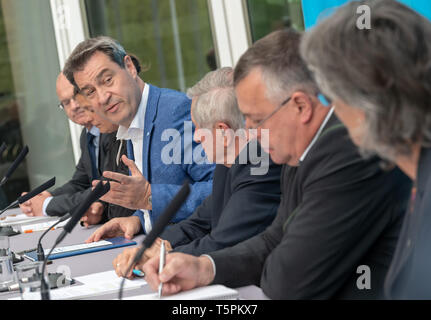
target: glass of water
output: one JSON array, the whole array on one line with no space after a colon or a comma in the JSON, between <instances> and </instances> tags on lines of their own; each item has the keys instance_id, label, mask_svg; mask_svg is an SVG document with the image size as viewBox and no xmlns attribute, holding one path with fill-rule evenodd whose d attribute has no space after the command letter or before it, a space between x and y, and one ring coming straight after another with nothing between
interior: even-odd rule
<instances>
[{"instance_id":1,"label":"glass of water","mask_svg":"<svg viewBox=\"0 0 431 320\"><path fill-rule=\"evenodd\" d=\"M11 253L9 245L9 238L6 236L0 236L0 288L10 287L15 282L15 278L13 266L13 262Z\"/></svg>"},{"instance_id":2,"label":"glass of water","mask_svg":"<svg viewBox=\"0 0 431 320\"><path fill-rule=\"evenodd\" d=\"M41 290L42 286L41 283L42 277L42 273L43 261L38 261L36 262L27 262L17 265L16 266L18 281L19 286L22 300L41 300ZM46 268L44 274L45 283L48 284L49 289L48 274Z\"/></svg>"}]
</instances>

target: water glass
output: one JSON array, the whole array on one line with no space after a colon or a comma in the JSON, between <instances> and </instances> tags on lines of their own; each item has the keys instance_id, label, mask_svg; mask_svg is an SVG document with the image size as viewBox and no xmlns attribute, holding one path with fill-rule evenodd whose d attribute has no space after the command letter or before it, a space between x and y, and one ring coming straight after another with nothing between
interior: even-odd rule
<instances>
[{"instance_id":1,"label":"water glass","mask_svg":"<svg viewBox=\"0 0 431 320\"><path fill-rule=\"evenodd\" d=\"M0 288L8 287L15 282L15 278L13 266L13 262L11 253L9 245L9 238L6 236L0 236Z\"/></svg>"},{"instance_id":2,"label":"water glass","mask_svg":"<svg viewBox=\"0 0 431 320\"><path fill-rule=\"evenodd\" d=\"M19 286L22 300L41 300L41 292L42 284L41 286L42 275L42 271L43 263L41 260L36 262L27 262L17 265L16 268ZM48 273L45 268L44 276L45 282L47 285L49 291Z\"/></svg>"}]
</instances>

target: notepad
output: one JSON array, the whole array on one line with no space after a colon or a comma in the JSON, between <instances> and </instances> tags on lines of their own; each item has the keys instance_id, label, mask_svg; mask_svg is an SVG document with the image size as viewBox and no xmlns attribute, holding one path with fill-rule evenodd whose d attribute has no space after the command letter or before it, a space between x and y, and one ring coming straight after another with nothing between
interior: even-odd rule
<instances>
[{"instance_id":1,"label":"notepad","mask_svg":"<svg viewBox=\"0 0 431 320\"><path fill-rule=\"evenodd\" d=\"M53 223L59 219L58 217L50 217L42 216L34 217L30 217L24 214L20 214L16 215L10 215L3 218L0 218L0 227L5 227L9 226L14 227L12 226L17 226L29 223L42 222L49 222L49 221Z\"/></svg>"},{"instance_id":2,"label":"notepad","mask_svg":"<svg viewBox=\"0 0 431 320\"><path fill-rule=\"evenodd\" d=\"M239 299L239 293L235 290L222 285L212 285L193 289L169 296L162 296L160 300L234 300ZM158 292L125 298L123 300L158 300Z\"/></svg>"},{"instance_id":3,"label":"notepad","mask_svg":"<svg viewBox=\"0 0 431 320\"><path fill-rule=\"evenodd\" d=\"M127 246L136 245L135 241L128 240L122 237L117 237L119 238L114 238L90 243L78 244L74 245L55 248L53 252L49 257L50 261L51 260L68 257L78 255L100 251L123 247ZM32 251L25 254L25 257L33 261L37 261L37 251ZM45 249L44 252L46 256L49 253L50 249Z\"/></svg>"},{"instance_id":4,"label":"notepad","mask_svg":"<svg viewBox=\"0 0 431 320\"><path fill-rule=\"evenodd\" d=\"M114 271L107 271L74 278L76 282L82 284L51 290L50 293L50 298L53 300L76 300L94 297L118 292L122 278L119 278ZM124 288L125 291L129 290L142 288L146 286L147 282L141 278L137 278L133 280L125 279ZM20 297L10 298L9 300L19 300Z\"/></svg>"}]
</instances>

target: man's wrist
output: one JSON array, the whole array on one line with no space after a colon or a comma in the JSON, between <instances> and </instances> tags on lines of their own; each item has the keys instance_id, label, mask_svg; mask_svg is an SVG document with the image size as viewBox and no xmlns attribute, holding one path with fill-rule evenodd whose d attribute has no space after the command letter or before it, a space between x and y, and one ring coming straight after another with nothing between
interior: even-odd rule
<instances>
[{"instance_id":1,"label":"man's wrist","mask_svg":"<svg viewBox=\"0 0 431 320\"><path fill-rule=\"evenodd\" d=\"M215 277L215 266L214 262L210 256L206 255L201 255L203 256L198 257L199 265L199 269L198 273L200 276L198 283L199 286L204 286L208 285L212 283Z\"/></svg>"}]
</instances>

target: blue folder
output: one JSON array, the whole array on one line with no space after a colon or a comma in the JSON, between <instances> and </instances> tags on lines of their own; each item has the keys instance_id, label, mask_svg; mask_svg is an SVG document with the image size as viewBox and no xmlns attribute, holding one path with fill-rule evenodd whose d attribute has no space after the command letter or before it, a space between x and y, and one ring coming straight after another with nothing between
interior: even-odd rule
<instances>
[{"instance_id":1,"label":"blue folder","mask_svg":"<svg viewBox=\"0 0 431 320\"><path fill-rule=\"evenodd\" d=\"M135 241L128 240L123 237L116 237L118 238L104 239L112 244L109 245L83 249L72 251L53 254L49 256L49 260L53 260L72 256L85 254L95 252L107 250L134 245L136 245ZM38 261L37 256L36 250L25 254L25 257L33 261Z\"/></svg>"}]
</instances>

